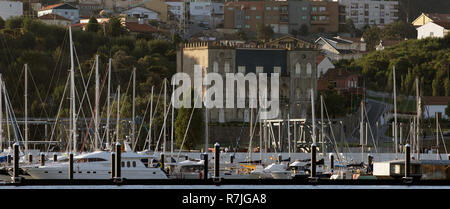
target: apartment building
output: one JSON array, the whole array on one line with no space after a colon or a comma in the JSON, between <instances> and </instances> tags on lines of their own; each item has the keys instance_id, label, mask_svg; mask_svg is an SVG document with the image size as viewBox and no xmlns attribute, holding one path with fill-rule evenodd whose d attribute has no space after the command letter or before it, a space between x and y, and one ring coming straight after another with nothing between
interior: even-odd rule
<instances>
[{"instance_id":1,"label":"apartment building","mask_svg":"<svg viewBox=\"0 0 450 209\"><path fill-rule=\"evenodd\" d=\"M345 11L346 19L352 19L354 24L358 28L362 28L366 25L373 25L382 26L397 21L399 16L399 4L398 0L339 0L339 4L345 7Z\"/></svg>"},{"instance_id":2,"label":"apartment building","mask_svg":"<svg viewBox=\"0 0 450 209\"><path fill-rule=\"evenodd\" d=\"M337 32L339 29L339 6L338 2L334 1L322 0L312 0L310 3L310 32Z\"/></svg>"},{"instance_id":3,"label":"apartment building","mask_svg":"<svg viewBox=\"0 0 450 209\"><path fill-rule=\"evenodd\" d=\"M229 2L225 3L224 10L224 28L239 29L243 31L247 31L256 32L257 28L257 25L261 24L268 25L272 26L274 32L276 33L287 34L289 31L289 16L288 1L241 1L237 2Z\"/></svg>"}]
</instances>

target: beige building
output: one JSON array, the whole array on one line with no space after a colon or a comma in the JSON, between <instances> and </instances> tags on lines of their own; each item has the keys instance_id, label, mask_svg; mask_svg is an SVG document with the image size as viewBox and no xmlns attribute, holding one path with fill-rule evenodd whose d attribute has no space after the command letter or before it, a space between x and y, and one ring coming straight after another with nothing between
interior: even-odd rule
<instances>
[{"instance_id":1,"label":"beige building","mask_svg":"<svg viewBox=\"0 0 450 209\"><path fill-rule=\"evenodd\" d=\"M159 21L164 22L168 22L172 19L172 15L170 15L169 9L169 5L166 4L164 0L130 0L126 1L122 0L104 0L103 4L104 6L104 10L108 12L119 12L119 13L132 8L137 7L143 7L150 10L157 12L158 14Z\"/></svg>"},{"instance_id":2,"label":"beige building","mask_svg":"<svg viewBox=\"0 0 450 209\"><path fill-rule=\"evenodd\" d=\"M177 72L185 72L193 78L195 65L201 65L204 72L215 72L221 74L224 79L226 73L254 73L257 75L260 73L280 73L280 78L279 82L280 112L278 118L287 118L287 113L292 118L306 118L311 112L311 106L310 89L317 91L317 66L316 62L318 51L313 44L290 39L280 45L281 40L263 45L237 44L233 44L209 42L189 43L180 47L177 52ZM235 108L215 108L210 110L209 120L213 122L249 121L249 112L248 105L244 108L238 108L235 104ZM246 95L246 102L248 102L248 92ZM225 86L223 95L225 96Z\"/></svg>"}]
</instances>

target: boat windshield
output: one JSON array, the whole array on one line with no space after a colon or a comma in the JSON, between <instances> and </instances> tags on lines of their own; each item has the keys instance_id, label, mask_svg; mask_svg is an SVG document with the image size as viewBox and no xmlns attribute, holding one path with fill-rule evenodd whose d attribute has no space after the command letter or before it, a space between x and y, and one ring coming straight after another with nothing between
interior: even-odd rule
<instances>
[{"instance_id":1,"label":"boat windshield","mask_svg":"<svg viewBox=\"0 0 450 209\"><path fill-rule=\"evenodd\" d=\"M100 158L79 158L81 159L77 159L76 158L75 163L81 163L92 162L96 162L107 161L107 160Z\"/></svg>"},{"instance_id":2,"label":"boat windshield","mask_svg":"<svg viewBox=\"0 0 450 209\"><path fill-rule=\"evenodd\" d=\"M203 165L191 165L187 166L182 166L180 170L182 172L195 172L202 171L203 169Z\"/></svg>"}]
</instances>

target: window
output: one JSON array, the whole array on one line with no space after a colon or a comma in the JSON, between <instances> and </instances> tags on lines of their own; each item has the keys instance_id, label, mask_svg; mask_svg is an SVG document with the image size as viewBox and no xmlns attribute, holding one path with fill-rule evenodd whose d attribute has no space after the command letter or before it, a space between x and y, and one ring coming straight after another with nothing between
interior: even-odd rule
<instances>
[{"instance_id":1,"label":"window","mask_svg":"<svg viewBox=\"0 0 450 209\"><path fill-rule=\"evenodd\" d=\"M307 75L307 76L311 76L312 72L312 67L310 63L307 63L306 69Z\"/></svg>"},{"instance_id":2,"label":"window","mask_svg":"<svg viewBox=\"0 0 450 209\"><path fill-rule=\"evenodd\" d=\"M327 20L327 16L319 16L319 20L324 21L322 20Z\"/></svg>"},{"instance_id":3,"label":"window","mask_svg":"<svg viewBox=\"0 0 450 209\"><path fill-rule=\"evenodd\" d=\"M302 20L307 20L307 16L302 16Z\"/></svg>"},{"instance_id":4,"label":"window","mask_svg":"<svg viewBox=\"0 0 450 209\"><path fill-rule=\"evenodd\" d=\"M296 63L295 68L295 73L296 75L300 75L301 71L301 67L299 63Z\"/></svg>"},{"instance_id":5,"label":"window","mask_svg":"<svg viewBox=\"0 0 450 209\"><path fill-rule=\"evenodd\" d=\"M380 20L380 24L384 24L384 19L382 17Z\"/></svg>"},{"instance_id":6,"label":"window","mask_svg":"<svg viewBox=\"0 0 450 209\"><path fill-rule=\"evenodd\" d=\"M228 7L228 10L231 11L233 10L233 7Z\"/></svg>"},{"instance_id":7,"label":"window","mask_svg":"<svg viewBox=\"0 0 450 209\"><path fill-rule=\"evenodd\" d=\"M246 24L245 27L245 28L249 29L247 28L250 28L250 25Z\"/></svg>"},{"instance_id":8,"label":"window","mask_svg":"<svg viewBox=\"0 0 450 209\"><path fill-rule=\"evenodd\" d=\"M125 167L125 162L123 161L121 161L121 167Z\"/></svg>"},{"instance_id":9,"label":"window","mask_svg":"<svg viewBox=\"0 0 450 209\"><path fill-rule=\"evenodd\" d=\"M365 9L369 9L369 4L365 4L364 7Z\"/></svg>"},{"instance_id":10,"label":"window","mask_svg":"<svg viewBox=\"0 0 450 209\"><path fill-rule=\"evenodd\" d=\"M133 161L132 164L133 167L136 167L136 161Z\"/></svg>"},{"instance_id":11,"label":"window","mask_svg":"<svg viewBox=\"0 0 450 209\"><path fill-rule=\"evenodd\" d=\"M430 32L430 37L433 37L434 36L434 32Z\"/></svg>"},{"instance_id":12,"label":"window","mask_svg":"<svg viewBox=\"0 0 450 209\"><path fill-rule=\"evenodd\" d=\"M238 72L241 73L245 73L245 66L238 66Z\"/></svg>"},{"instance_id":13,"label":"window","mask_svg":"<svg viewBox=\"0 0 450 209\"><path fill-rule=\"evenodd\" d=\"M380 9L384 9L384 5L382 4L380 4Z\"/></svg>"},{"instance_id":14,"label":"window","mask_svg":"<svg viewBox=\"0 0 450 209\"><path fill-rule=\"evenodd\" d=\"M322 12L326 11L326 7L319 7L319 11Z\"/></svg>"},{"instance_id":15,"label":"window","mask_svg":"<svg viewBox=\"0 0 450 209\"><path fill-rule=\"evenodd\" d=\"M301 8L303 11L307 11L308 8L304 6Z\"/></svg>"},{"instance_id":16,"label":"window","mask_svg":"<svg viewBox=\"0 0 450 209\"><path fill-rule=\"evenodd\" d=\"M217 62L215 61L214 60L213 68L213 72L218 73L219 71L219 67Z\"/></svg>"},{"instance_id":17,"label":"window","mask_svg":"<svg viewBox=\"0 0 450 209\"><path fill-rule=\"evenodd\" d=\"M312 12L316 12L317 11L317 7L312 7Z\"/></svg>"},{"instance_id":18,"label":"window","mask_svg":"<svg viewBox=\"0 0 450 209\"><path fill-rule=\"evenodd\" d=\"M230 71L230 65L228 61L226 61L224 65L224 69L225 73L229 73Z\"/></svg>"},{"instance_id":19,"label":"window","mask_svg":"<svg viewBox=\"0 0 450 209\"><path fill-rule=\"evenodd\" d=\"M318 20L317 19L317 16L313 16L310 18L314 21Z\"/></svg>"},{"instance_id":20,"label":"window","mask_svg":"<svg viewBox=\"0 0 450 209\"><path fill-rule=\"evenodd\" d=\"M235 27L237 28L242 28L242 24L241 26L240 24Z\"/></svg>"},{"instance_id":21,"label":"window","mask_svg":"<svg viewBox=\"0 0 450 209\"><path fill-rule=\"evenodd\" d=\"M256 19L261 19L261 16L255 16Z\"/></svg>"},{"instance_id":22,"label":"window","mask_svg":"<svg viewBox=\"0 0 450 209\"><path fill-rule=\"evenodd\" d=\"M250 16L245 16L246 21L247 20L250 20Z\"/></svg>"},{"instance_id":23,"label":"window","mask_svg":"<svg viewBox=\"0 0 450 209\"><path fill-rule=\"evenodd\" d=\"M351 8L358 8L358 3L352 3L351 6Z\"/></svg>"},{"instance_id":24,"label":"window","mask_svg":"<svg viewBox=\"0 0 450 209\"><path fill-rule=\"evenodd\" d=\"M269 7L268 5L266 8L267 11L270 11L271 9L270 5Z\"/></svg>"},{"instance_id":25,"label":"window","mask_svg":"<svg viewBox=\"0 0 450 209\"><path fill-rule=\"evenodd\" d=\"M254 7L251 7L251 10L256 10L256 7L252 6Z\"/></svg>"},{"instance_id":26,"label":"window","mask_svg":"<svg viewBox=\"0 0 450 209\"><path fill-rule=\"evenodd\" d=\"M130 167L131 166L130 161L127 161L127 167Z\"/></svg>"},{"instance_id":27,"label":"window","mask_svg":"<svg viewBox=\"0 0 450 209\"><path fill-rule=\"evenodd\" d=\"M365 16L369 16L369 11L365 11L364 14Z\"/></svg>"},{"instance_id":28,"label":"window","mask_svg":"<svg viewBox=\"0 0 450 209\"><path fill-rule=\"evenodd\" d=\"M278 11L278 7L276 6L274 6L273 9L274 11Z\"/></svg>"},{"instance_id":29,"label":"window","mask_svg":"<svg viewBox=\"0 0 450 209\"><path fill-rule=\"evenodd\" d=\"M256 68L256 72L257 74L262 73L263 73L263 67L261 66L257 66Z\"/></svg>"},{"instance_id":30,"label":"window","mask_svg":"<svg viewBox=\"0 0 450 209\"><path fill-rule=\"evenodd\" d=\"M278 66L274 66L273 71L275 73L276 73L280 74L281 72L281 67Z\"/></svg>"}]
</instances>

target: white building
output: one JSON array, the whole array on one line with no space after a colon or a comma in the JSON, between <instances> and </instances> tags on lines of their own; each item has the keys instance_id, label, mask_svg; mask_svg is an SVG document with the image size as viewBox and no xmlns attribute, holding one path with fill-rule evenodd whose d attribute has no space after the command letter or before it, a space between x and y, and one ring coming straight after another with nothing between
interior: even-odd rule
<instances>
[{"instance_id":1,"label":"white building","mask_svg":"<svg viewBox=\"0 0 450 209\"><path fill-rule=\"evenodd\" d=\"M322 53L332 60L351 59L357 59L362 57L366 52L366 44L363 38L343 38L339 37L330 38L320 37L314 42L319 45L318 46Z\"/></svg>"},{"instance_id":2,"label":"white building","mask_svg":"<svg viewBox=\"0 0 450 209\"><path fill-rule=\"evenodd\" d=\"M448 96L425 96L423 101L425 109L422 111L424 115L424 118L435 118L436 113L442 117L440 118L447 119L448 119L449 116L445 114L445 110L447 107L449 100L450 102L450 97Z\"/></svg>"},{"instance_id":3,"label":"white building","mask_svg":"<svg viewBox=\"0 0 450 209\"><path fill-rule=\"evenodd\" d=\"M186 9L184 0L166 0L166 4L169 5L169 11L172 12L177 20L182 22L183 21L185 20L185 11Z\"/></svg>"},{"instance_id":4,"label":"white building","mask_svg":"<svg viewBox=\"0 0 450 209\"><path fill-rule=\"evenodd\" d=\"M334 69L335 67L329 58L325 56L321 55L317 57L317 78L319 78L323 75L330 69Z\"/></svg>"},{"instance_id":5,"label":"white building","mask_svg":"<svg viewBox=\"0 0 450 209\"><path fill-rule=\"evenodd\" d=\"M189 7L189 12L191 20L192 21L204 24L214 28L219 23L223 22L224 14L224 4L222 3L206 1L197 1L193 2L190 2Z\"/></svg>"},{"instance_id":6,"label":"white building","mask_svg":"<svg viewBox=\"0 0 450 209\"><path fill-rule=\"evenodd\" d=\"M14 1L0 1L0 17L4 20L8 19L12 17L18 16L22 16L23 14L23 4L22 2Z\"/></svg>"},{"instance_id":7,"label":"white building","mask_svg":"<svg viewBox=\"0 0 450 209\"><path fill-rule=\"evenodd\" d=\"M39 11L38 12L38 17L48 14L56 14L64 17L71 20L73 24L79 21L79 11L76 7L66 3L61 3L59 4L51 5L43 8Z\"/></svg>"},{"instance_id":8,"label":"white building","mask_svg":"<svg viewBox=\"0 0 450 209\"><path fill-rule=\"evenodd\" d=\"M131 17L140 18L146 20L159 20L159 14L155 11L142 7L135 7L130 9L129 9L122 12L122 13L128 15L126 16Z\"/></svg>"},{"instance_id":9,"label":"white building","mask_svg":"<svg viewBox=\"0 0 450 209\"><path fill-rule=\"evenodd\" d=\"M442 38L448 34L450 30L450 20L446 22L429 22L417 28L417 35L418 33L417 39L420 39L432 37Z\"/></svg>"},{"instance_id":10,"label":"white building","mask_svg":"<svg viewBox=\"0 0 450 209\"><path fill-rule=\"evenodd\" d=\"M399 4L398 0L338 0L339 4L346 7L345 8L346 19L352 19L356 27L361 29L366 25L384 25L389 24L398 20L399 12Z\"/></svg>"}]
</instances>

